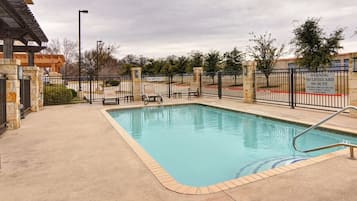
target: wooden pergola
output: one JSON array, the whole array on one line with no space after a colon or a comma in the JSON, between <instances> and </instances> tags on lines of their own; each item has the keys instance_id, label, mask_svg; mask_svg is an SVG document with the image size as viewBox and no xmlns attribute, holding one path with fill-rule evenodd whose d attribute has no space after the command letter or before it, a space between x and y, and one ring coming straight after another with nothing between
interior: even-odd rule
<instances>
[{"instance_id":1,"label":"wooden pergola","mask_svg":"<svg viewBox=\"0 0 357 201\"><path fill-rule=\"evenodd\" d=\"M3 45L0 45L0 49L4 54L4 58L13 59L13 52L24 52L28 53L28 61L29 65L34 65L34 53L40 51L45 48L48 41L47 37L42 30L40 26L36 20L28 6L28 4L33 4L33 0L0 0L0 40L3 40ZM14 43L15 41L19 41L23 44L15 46Z\"/></svg>"}]
</instances>

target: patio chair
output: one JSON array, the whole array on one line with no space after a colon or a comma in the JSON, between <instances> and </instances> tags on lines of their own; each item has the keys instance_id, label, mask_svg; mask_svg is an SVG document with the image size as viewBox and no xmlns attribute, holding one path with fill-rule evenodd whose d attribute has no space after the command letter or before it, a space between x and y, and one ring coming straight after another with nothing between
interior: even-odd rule
<instances>
[{"instance_id":1,"label":"patio chair","mask_svg":"<svg viewBox=\"0 0 357 201\"><path fill-rule=\"evenodd\" d=\"M103 105L110 104L117 104L121 103L119 101L119 97L117 97L117 95L116 90L112 87L104 87L103 90L103 96L102 103Z\"/></svg>"},{"instance_id":2,"label":"patio chair","mask_svg":"<svg viewBox=\"0 0 357 201\"><path fill-rule=\"evenodd\" d=\"M194 83L190 83L190 85L188 89L188 98L191 98L191 96L198 97L200 96L200 91L198 86L196 86L198 85Z\"/></svg>"},{"instance_id":3,"label":"patio chair","mask_svg":"<svg viewBox=\"0 0 357 201\"><path fill-rule=\"evenodd\" d=\"M199 97L200 93L199 95L199 88L196 88L196 90L191 90L191 88L188 88L188 98L190 98L192 96Z\"/></svg>"},{"instance_id":4,"label":"patio chair","mask_svg":"<svg viewBox=\"0 0 357 201\"><path fill-rule=\"evenodd\" d=\"M143 100L145 105L146 105L150 102L155 102L159 103L159 104L163 102L163 99L161 95L155 92L154 86L152 85L144 85L144 93L142 97Z\"/></svg>"}]
</instances>

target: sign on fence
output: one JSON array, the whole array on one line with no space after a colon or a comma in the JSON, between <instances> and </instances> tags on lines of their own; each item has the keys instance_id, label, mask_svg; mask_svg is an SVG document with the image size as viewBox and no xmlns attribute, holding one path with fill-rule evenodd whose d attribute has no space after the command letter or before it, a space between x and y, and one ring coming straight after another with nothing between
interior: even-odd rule
<instances>
[{"instance_id":1,"label":"sign on fence","mask_svg":"<svg viewBox=\"0 0 357 201\"><path fill-rule=\"evenodd\" d=\"M166 81L167 77L145 77L145 80L149 82L159 82Z\"/></svg>"},{"instance_id":2,"label":"sign on fence","mask_svg":"<svg viewBox=\"0 0 357 201\"><path fill-rule=\"evenodd\" d=\"M305 78L306 80L306 92L308 93L327 94L334 94L336 93L335 84L335 75L334 73L324 72L319 72L317 73L307 73Z\"/></svg>"}]
</instances>

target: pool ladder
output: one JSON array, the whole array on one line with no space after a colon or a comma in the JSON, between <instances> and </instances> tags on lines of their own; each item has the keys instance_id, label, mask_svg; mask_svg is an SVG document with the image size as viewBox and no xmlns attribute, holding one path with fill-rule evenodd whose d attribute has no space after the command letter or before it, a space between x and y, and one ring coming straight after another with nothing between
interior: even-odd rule
<instances>
[{"instance_id":1,"label":"pool ladder","mask_svg":"<svg viewBox=\"0 0 357 201\"><path fill-rule=\"evenodd\" d=\"M343 143L339 143L323 146L311 149L305 150L300 150L296 145L296 141L297 139L311 130L314 129L324 123L333 118L339 114L347 110L357 110L357 107L355 106L347 106L341 110L336 112L333 114L322 120L316 124L306 129L301 132L296 136L293 139L293 146L295 150L300 152L307 153L321 150L330 148L343 146L345 147L349 147L350 149L350 156L353 160L354 158L354 148L357 148L357 145L353 144Z\"/></svg>"}]
</instances>

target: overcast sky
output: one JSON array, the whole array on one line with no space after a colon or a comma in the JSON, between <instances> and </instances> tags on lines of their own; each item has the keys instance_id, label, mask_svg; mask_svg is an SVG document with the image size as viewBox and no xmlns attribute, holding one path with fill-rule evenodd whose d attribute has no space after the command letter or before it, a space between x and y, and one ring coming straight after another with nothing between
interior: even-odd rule
<instances>
[{"instance_id":1,"label":"overcast sky","mask_svg":"<svg viewBox=\"0 0 357 201\"><path fill-rule=\"evenodd\" d=\"M327 33L338 28L346 28L343 44L344 48L341 52L357 51L357 36L353 36L353 32L357 29L357 4L355 0L344 1L338 0L236 0L131 0L62 0L58 1L48 0L34 0L35 5L29 6L49 39L66 38L77 41L78 35L78 9L89 9L89 14L82 14L82 41L83 49L95 48L96 40L101 40L107 43L121 45L117 57L122 57L128 54L134 54L152 57L164 57L172 54L185 55L192 50L199 50L205 52L212 50L226 51L231 49L235 46L244 51L249 44L250 32L258 34L269 32L277 39L279 44L283 43L287 45L293 36L292 31L296 25L303 23L309 17L316 17L321 18L320 24Z\"/></svg>"}]
</instances>

